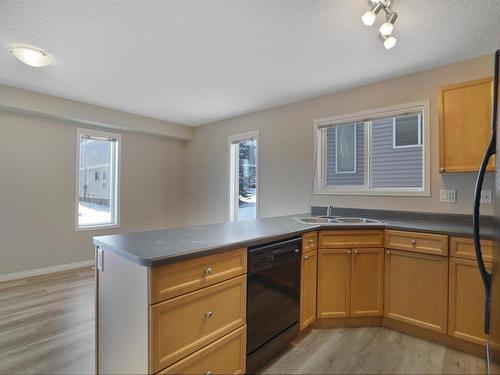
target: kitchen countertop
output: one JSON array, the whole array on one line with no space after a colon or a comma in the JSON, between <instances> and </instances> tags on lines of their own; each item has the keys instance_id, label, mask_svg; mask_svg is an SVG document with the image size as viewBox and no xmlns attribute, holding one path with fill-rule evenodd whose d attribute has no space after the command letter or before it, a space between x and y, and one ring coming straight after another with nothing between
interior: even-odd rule
<instances>
[{"instance_id":1,"label":"kitchen countertop","mask_svg":"<svg viewBox=\"0 0 500 375\"><path fill-rule=\"evenodd\" d=\"M347 216L359 216L382 220L383 224L337 224L333 225L317 224L301 224L293 218L312 216L308 213L228 223L215 224L113 235L94 237L94 244L106 250L112 251L138 264L152 267L183 259L187 259L240 246L252 246L272 240L278 240L321 228L328 229L365 229L370 228L403 230L444 234L452 236L472 237L472 225L465 215L416 214L418 213L387 211L392 214L387 214L383 211L367 210L357 211L346 209L340 214ZM493 225L489 220L485 220L481 225L481 238L493 238Z\"/></svg>"}]
</instances>

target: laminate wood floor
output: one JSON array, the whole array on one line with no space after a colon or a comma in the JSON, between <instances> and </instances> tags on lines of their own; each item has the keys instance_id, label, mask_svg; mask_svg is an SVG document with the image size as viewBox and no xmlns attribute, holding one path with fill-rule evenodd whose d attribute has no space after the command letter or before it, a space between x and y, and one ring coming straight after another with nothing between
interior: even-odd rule
<instances>
[{"instance_id":1,"label":"laminate wood floor","mask_svg":"<svg viewBox=\"0 0 500 375\"><path fill-rule=\"evenodd\" d=\"M301 339L275 361L262 371L263 374L360 374L364 373L375 374L475 374L486 373L486 367L483 359L395 331L380 327L361 328L314 329L307 335Z\"/></svg>"},{"instance_id":2,"label":"laminate wood floor","mask_svg":"<svg viewBox=\"0 0 500 375\"><path fill-rule=\"evenodd\" d=\"M0 374L94 374L94 295L95 291L94 272L91 268L87 268L0 283ZM384 328L365 328L345 329L316 329L300 339L262 372L266 374L276 374L307 373L311 374L360 373L485 373L485 368L483 359Z\"/></svg>"},{"instance_id":3,"label":"laminate wood floor","mask_svg":"<svg viewBox=\"0 0 500 375\"><path fill-rule=\"evenodd\" d=\"M0 283L0 374L88 374L94 372L94 314L95 294L94 271L90 268L74 270L17 280Z\"/></svg>"}]
</instances>

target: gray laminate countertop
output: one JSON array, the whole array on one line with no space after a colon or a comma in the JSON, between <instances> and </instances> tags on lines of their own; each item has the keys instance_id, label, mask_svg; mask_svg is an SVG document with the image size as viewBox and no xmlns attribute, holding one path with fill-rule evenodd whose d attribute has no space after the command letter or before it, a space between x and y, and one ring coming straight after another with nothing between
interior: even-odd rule
<instances>
[{"instance_id":1,"label":"gray laminate countertop","mask_svg":"<svg viewBox=\"0 0 500 375\"><path fill-rule=\"evenodd\" d=\"M376 210L370 214L364 211L364 216L383 221L381 225L346 224L324 225L300 223L293 218L311 216L309 213L227 223L215 224L141 232L94 237L94 244L106 250L113 251L134 262L146 266L154 266L226 250L240 246L249 246L290 237L309 231L321 228L337 229L356 228L382 228L425 232L470 237L472 233L472 225L465 216L458 218L453 215L432 215L428 217L419 214L406 212L394 215L377 214ZM481 225L481 238L493 238L493 227L489 221ZM351 211L351 216L362 216L355 215Z\"/></svg>"}]
</instances>

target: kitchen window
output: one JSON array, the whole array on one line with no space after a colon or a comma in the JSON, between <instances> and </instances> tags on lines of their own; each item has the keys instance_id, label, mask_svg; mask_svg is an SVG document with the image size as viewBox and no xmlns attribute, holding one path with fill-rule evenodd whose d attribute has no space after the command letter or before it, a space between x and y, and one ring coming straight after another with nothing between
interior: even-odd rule
<instances>
[{"instance_id":1,"label":"kitchen window","mask_svg":"<svg viewBox=\"0 0 500 375\"><path fill-rule=\"evenodd\" d=\"M229 155L230 159L229 174L229 217L230 221L254 219L258 217L258 142L259 136L258 132L250 132L229 137Z\"/></svg>"},{"instance_id":2,"label":"kitchen window","mask_svg":"<svg viewBox=\"0 0 500 375\"><path fill-rule=\"evenodd\" d=\"M382 108L363 112L326 118L315 121L317 163L315 177L315 194L364 195L410 195L421 196L430 194L428 114L429 103L424 101L399 106Z\"/></svg>"},{"instance_id":3,"label":"kitchen window","mask_svg":"<svg viewBox=\"0 0 500 375\"><path fill-rule=\"evenodd\" d=\"M121 137L117 134L84 129L77 129L77 156L76 211L76 230L115 227L119 227L119 174ZM108 179L103 179L107 175Z\"/></svg>"}]
</instances>

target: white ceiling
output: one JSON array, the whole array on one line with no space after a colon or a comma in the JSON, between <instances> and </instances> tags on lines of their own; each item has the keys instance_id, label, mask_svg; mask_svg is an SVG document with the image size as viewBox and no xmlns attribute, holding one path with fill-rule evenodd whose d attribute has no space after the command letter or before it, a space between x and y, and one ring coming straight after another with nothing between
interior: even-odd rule
<instances>
[{"instance_id":1,"label":"white ceiling","mask_svg":"<svg viewBox=\"0 0 500 375\"><path fill-rule=\"evenodd\" d=\"M377 39L377 27L365 27L359 18L367 9L367 0L251 0L87 1L24 1L2 0L0 4L0 75L0 83L193 126L336 91L370 82L489 53L500 47L500 0L393 0L394 8L399 14L395 29L398 45L387 52ZM57 60L54 65L43 69L25 66L10 55L6 47L13 42L28 43L48 50ZM380 13L377 26L383 18Z\"/></svg>"}]
</instances>

